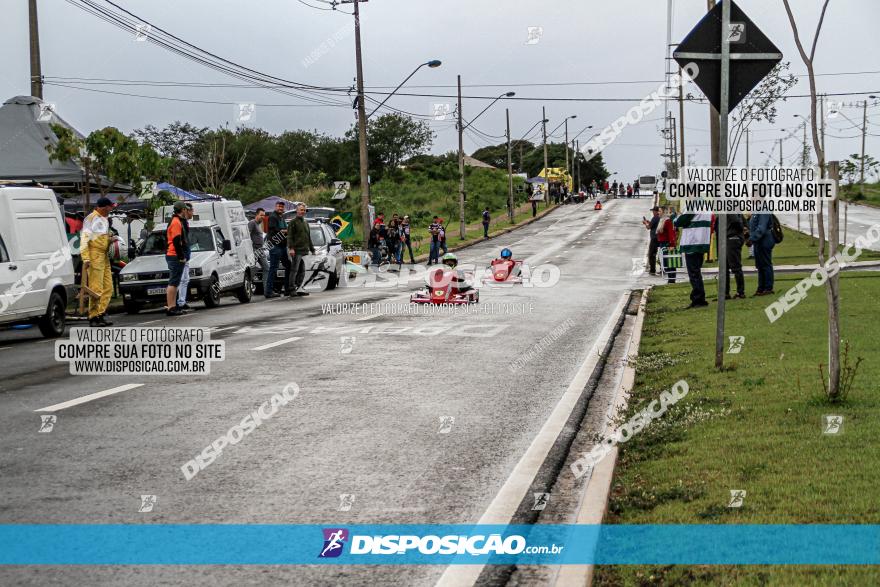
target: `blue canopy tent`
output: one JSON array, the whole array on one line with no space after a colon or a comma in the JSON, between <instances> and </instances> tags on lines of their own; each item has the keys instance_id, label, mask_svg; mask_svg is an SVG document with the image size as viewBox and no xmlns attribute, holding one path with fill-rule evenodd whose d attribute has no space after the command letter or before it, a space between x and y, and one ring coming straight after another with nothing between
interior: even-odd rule
<instances>
[{"instance_id":1,"label":"blue canopy tent","mask_svg":"<svg viewBox=\"0 0 880 587\"><path fill-rule=\"evenodd\" d=\"M181 200L186 201L201 201L219 199L218 197L205 194L194 194L168 183L161 183L157 184L157 189L163 191L167 191L171 193Z\"/></svg>"}]
</instances>

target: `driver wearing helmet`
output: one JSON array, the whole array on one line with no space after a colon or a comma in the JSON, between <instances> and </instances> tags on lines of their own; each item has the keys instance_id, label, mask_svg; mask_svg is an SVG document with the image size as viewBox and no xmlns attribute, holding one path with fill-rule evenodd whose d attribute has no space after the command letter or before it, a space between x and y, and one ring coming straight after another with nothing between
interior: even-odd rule
<instances>
[{"instance_id":1,"label":"driver wearing helmet","mask_svg":"<svg viewBox=\"0 0 880 587\"><path fill-rule=\"evenodd\" d=\"M517 264L513 259L512 251L509 248L505 248L501 250L500 257L491 262L493 273L502 271L504 276L511 275L514 271Z\"/></svg>"},{"instance_id":2,"label":"driver wearing helmet","mask_svg":"<svg viewBox=\"0 0 880 587\"><path fill-rule=\"evenodd\" d=\"M453 288L459 293L463 293L471 290L474 288L467 283L467 279L463 271L457 269L458 259L453 253L445 253L442 258L441 261L443 265L453 270L453 274L451 280Z\"/></svg>"}]
</instances>

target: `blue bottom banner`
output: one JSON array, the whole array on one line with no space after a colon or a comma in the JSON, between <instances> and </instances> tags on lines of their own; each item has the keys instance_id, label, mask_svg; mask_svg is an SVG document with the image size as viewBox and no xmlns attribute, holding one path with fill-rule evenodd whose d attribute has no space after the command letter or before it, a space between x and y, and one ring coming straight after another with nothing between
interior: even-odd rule
<instances>
[{"instance_id":1,"label":"blue bottom banner","mask_svg":"<svg viewBox=\"0 0 880 587\"><path fill-rule=\"evenodd\" d=\"M649 564L718 565L723 564L796 565L880 565L880 525L397 525L215 525L211 524L69 525L35 524L31 525L0 525L0 565L181 565L428 564L558 565L563 564Z\"/></svg>"}]
</instances>

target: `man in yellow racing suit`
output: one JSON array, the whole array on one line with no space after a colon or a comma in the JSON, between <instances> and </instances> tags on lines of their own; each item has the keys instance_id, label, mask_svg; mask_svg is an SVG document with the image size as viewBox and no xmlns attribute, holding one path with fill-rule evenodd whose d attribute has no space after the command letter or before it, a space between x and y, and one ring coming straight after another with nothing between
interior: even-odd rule
<instances>
[{"instance_id":1,"label":"man in yellow racing suit","mask_svg":"<svg viewBox=\"0 0 880 587\"><path fill-rule=\"evenodd\" d=\"M113 293L112 275L108 253L112 237L108 215L114 206L110 198L102 197L97 201L94 211L85 218L81 233L80 250L83 263L82 272L87 278L86 286L100 296L96 299L90 296L88 313L90 326L95 327L109 326L113 324L107 320L105 315Z\"/></svg>"}]
</instances>

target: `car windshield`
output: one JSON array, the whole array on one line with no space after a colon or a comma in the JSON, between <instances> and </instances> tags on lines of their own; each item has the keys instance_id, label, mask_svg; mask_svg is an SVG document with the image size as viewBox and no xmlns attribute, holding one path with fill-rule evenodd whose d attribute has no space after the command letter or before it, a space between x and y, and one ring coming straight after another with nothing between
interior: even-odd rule
<instances>
[{"instance_id":1,"label":"car windshield","mask_svg":"<svg viewBox=\"0 0 880 587\"><path fill-rule=\"evenodd\" d=\"M189 230L189 239L191 252L208 251L215 249L214 240L211 227L196 227ZM141 255L165 255L167 248L165 230L153 232L149 235L145 241L142 248Z\"/></svg>"},{"instance_id":2,"label":"car windshield","mask_svg":"<svg viewBox=\"0 0 880 587\"><path fill-rule=\"evenodd\" d=\"M642 176L639 180L640 184L652 184L656 183L656 177L654 176Z\"/></svg>"},{"instance_id":3,"label":"car windshield","mask_svg":"<svg viewBox=\"0 0 880 587\"><path fill-rule=\"evenodd\" d=\"M326 245L325 235L324 232L320 226L311 226L310 229L311 239L313 246L321 246Z\"/></svg>"}]
</instances>

